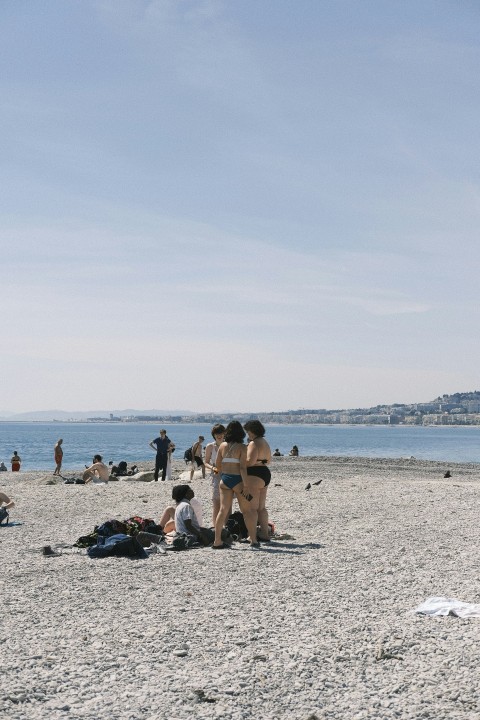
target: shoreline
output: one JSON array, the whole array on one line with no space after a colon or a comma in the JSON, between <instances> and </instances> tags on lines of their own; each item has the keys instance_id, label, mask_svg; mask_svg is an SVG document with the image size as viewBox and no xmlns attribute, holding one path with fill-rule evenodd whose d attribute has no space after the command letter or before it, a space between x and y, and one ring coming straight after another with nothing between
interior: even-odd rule
<instances>
[{"instance_id":1,"label":"shoreline","mask_svg":"<svg viewBox=\"0 0 480 720\"><path fill-rule=\"evenodd\" d=\"M296 463L301 462L327 464L331 463L336 464L356 464L360 466L389 465L394 464L399 467L411 468L415 465L448 470L453 467L459 470L480 470L480 462L462 462L424 459L413 457L394 457L326 455L319 455L292 457L287 455L279 457L273 457L270 465L272 472L283 463ZM0 486L2 477L10 476L20 476L34 473L53 474L53 462L49 467L41 468L22 469L18 472L13 472L9 470L0 473ZM154 460L150 459L128 461L128 466L137 465L140 471L154 470ZM177 474L189 468L184 461L175 459L172 464L172 471ZM63 474L82 473L86 467L68 467L62 470Z\"/></svg>"}]
</instances>

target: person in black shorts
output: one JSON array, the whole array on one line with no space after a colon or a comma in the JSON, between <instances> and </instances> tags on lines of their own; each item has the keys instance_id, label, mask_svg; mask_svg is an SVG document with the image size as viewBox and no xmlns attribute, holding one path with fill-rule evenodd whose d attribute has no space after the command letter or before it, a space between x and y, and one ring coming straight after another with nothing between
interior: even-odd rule
<instances>
[{"instance_id":1,"label":"person in black shorts","mask_svg":"<svg viewBox=\"0 0 480 720\"><path fill-rule=\"evenodd\" d=\"M203 459L203 443L205 439L204 436L199 435L198 439L192 446L192 465L190 473L190 481L192 481L194 473L196 467L201 468L202 472L202 477L205 478L205 467Z\"/></svg>"}]
</instances>

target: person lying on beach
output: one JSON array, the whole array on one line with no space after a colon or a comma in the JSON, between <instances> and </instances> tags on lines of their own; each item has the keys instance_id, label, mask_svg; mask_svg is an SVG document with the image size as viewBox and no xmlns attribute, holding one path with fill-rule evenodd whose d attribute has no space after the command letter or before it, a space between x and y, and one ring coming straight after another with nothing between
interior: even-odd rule
<instances>
[{"instance_id":1,"label":"person lying on beach","mask_svg":"<svg viewBox=\"0 0 480 720\"><path fill-rule=\"evenodd\" d=\"M96 454L93 458L93 464L86 469L82 476L85 483L86 484L91 481L96 482L101 482L108 483L109 478L110 474L108 466L102 462L102 455Z\"/></svg>"},{"instance_id":2,"label":"person lying on beach","mask_svg":"<svg viewBox=\"0 0 480 720\"><path fill-rule=\"evenodd\" d=\"M14 501L10 499L7 495L1 492L0 493L0 506L6 508L4 509L9 509L14 507L15 505Z\"/></svg>"},{"instance_id":3,"label":"person lying on beach","mask_svg":"<svg viewBox=\"0 0 480 720\"><path fill-rule=\"evenodd\" d=\"M215 524L215 539L212 549L221 549L229 547L222 539L222 532L235 495L238 502L246 524L251 545L254 549L259 547L256 534L257 528L257 508L250 505L253 497L249 487L249 477L247 473L247 449L243 442L246 434L240 422L234 420L229 423L226 429L225 440L219 447L216 462L216 468L221 477L220 486L220 509Z\"/></svg>"}]
</instances>

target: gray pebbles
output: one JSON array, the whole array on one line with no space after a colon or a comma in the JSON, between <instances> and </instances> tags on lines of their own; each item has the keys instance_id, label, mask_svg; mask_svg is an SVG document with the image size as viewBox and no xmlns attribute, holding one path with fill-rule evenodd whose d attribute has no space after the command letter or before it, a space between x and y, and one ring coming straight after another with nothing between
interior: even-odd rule
<instances>
[{"instance_id":1,"label":"gray pebbles","mask_svg":"<svg viewBox=\"0 0 480 720\"><path fill-rule=\"evenodd\" d=\"M9 719L156 720L226 719L351 720L425 719L434 720L477 720L480 716L479 663L480 620L421 617L409 612L432 594L480 603L478 496L480 472L478 466L447 464L453 477L443 479L447 463L356 458L280 458L273 464L268 506L278 535L288 536L254 553L242 544L218 553L207 548L153 555L146 560L112 558L97 560L65 547L106 519L141 515L159 520L174 483L116 482L107 486L49 485L50 473L2 473L0 488L17 501L10 518L24 524L0 529L1 586L0 661L1 681L0 714ZM191 484L204 504L205 522L211 521L209 481L196 480ZM60 555L43 557L44 545L51 545ZM186 467L176 460L174 478ZM321 485L305 488L323 477Z\"/></svg>"}]
</instances>

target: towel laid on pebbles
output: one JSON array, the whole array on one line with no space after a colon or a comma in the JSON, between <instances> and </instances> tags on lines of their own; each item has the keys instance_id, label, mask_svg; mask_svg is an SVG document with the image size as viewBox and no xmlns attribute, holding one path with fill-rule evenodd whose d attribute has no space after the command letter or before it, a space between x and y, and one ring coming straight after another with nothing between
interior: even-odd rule
<instances>
[{"instance_id":1,"label":"towel laid on pebbles","mask_svg":"<svg viewBox=\"0 0 480 720\"><path fill-rule=\"evenodd\" d=\"M450 615L462 618L467 618L480 617L480 604L466 603L453 598L437 597L430 597L412 612L432 616L446 616Z\"/></svg>"}]
</instances>

